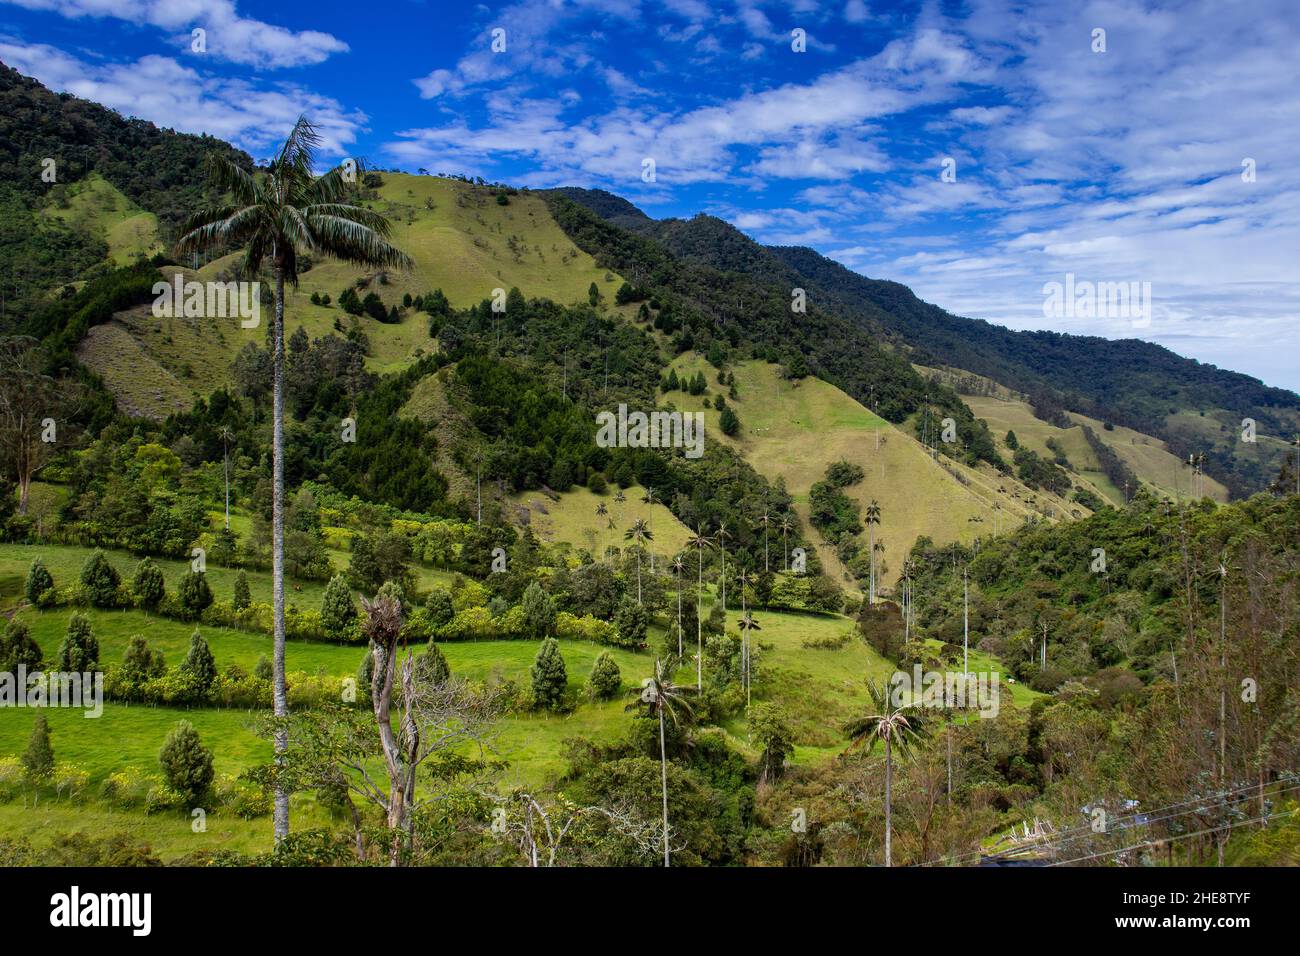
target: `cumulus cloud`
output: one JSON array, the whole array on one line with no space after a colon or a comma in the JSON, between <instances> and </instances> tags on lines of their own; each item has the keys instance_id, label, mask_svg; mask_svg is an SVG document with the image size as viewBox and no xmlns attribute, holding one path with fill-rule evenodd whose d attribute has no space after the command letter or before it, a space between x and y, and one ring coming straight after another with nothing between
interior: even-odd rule
<instances>
[{"instance_id":1,"label":"cumulus cloud","mask_svg":"<svg viewBox=\"0 0 1300 956\"><path fill-rule=\"evenodd\" d=\"M29 10L53 12L70 19L93 19L111 17L137 24L147 24L173 34L173 43L190 50L193 28L205 30L205 54L222 60L262 68L294 67L319 63L336 53L348 51L348 45L330 34L313 30L296 31L240 15L232 0L95 0L0 0Z\"/></svg>"},{"instance_id":2,"label":"cumulus cloud","mask_svg":"<svg viewBox=\"0 0 1300 956\"><path fill-rule=\"evenodd\" d=\"M300 114L306 113L318 126L325 154L342 158L366 120L363 113L348 110L333 99L290 84L260 86L242 79L208 77L170 58L151 54L129 63L87 63L55 47L0 37L0 60L56 91L66 91L160 126L184 132L213 135L239 145L255 156L279 143Z\"/></svg>"}]
</instances>

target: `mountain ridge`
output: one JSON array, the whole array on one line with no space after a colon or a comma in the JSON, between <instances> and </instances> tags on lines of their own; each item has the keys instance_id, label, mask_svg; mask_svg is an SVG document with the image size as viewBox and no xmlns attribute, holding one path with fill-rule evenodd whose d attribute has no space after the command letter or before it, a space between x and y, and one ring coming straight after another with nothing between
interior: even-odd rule
<instances>
[{"instance_id":1,"label":"mountain ridge","mask_svg":"<svg viewBox=\"0 0 1300 956\"><path fill-rule=\"evenodd\" d=\"M1158 436L1179 456L1207 452L1206 471L1225 483L1237 498L1264 489L1277 472L1285 451L1275 442L1266 457L1245 450L1232 438L1244 418L1254 418L1260 431L1283 436L1300 427L1300 395L1245 374L1187 358L1160 345L1134 338L1116 340L1042 330L1013 330L982 319L959 316L921 299L903 283L863 276L806 246L768 246L757 242L726 221L706 214L656 220L608 191L570 188L556 191L620 228L659 242L673 254L701 265L805 287L810 298L908 352L917 365L942 365L988 377L1006 387L1028 393L1043 420L1062 420L1069 410ZM1171 419L1184 411L1210 416L1219 428L1199 429Z\"/></svg>"}]
</instances>

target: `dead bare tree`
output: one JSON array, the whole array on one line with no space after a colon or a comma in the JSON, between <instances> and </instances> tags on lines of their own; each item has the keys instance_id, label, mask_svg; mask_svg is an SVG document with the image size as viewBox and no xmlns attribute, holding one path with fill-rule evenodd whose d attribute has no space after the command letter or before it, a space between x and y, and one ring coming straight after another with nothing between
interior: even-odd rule
<instances>
[{"instance_id":1,"label":"dead bare tree","mask_svg":"<svg viewBox=\"0 0 1300 956\"><path fill-rule=\"evenodd\" d=\"M647 854L656 852L662 841L661 831L656 822L644 819L631 807L621 803L613 807L578 806L562 799L548 805L531 792L518 790L504 797L498 797L501 825L494 824L494 831L502 834L515 845L529 867L553 867L559 865L559 852L570 834L576 836L596 821L603 819L622 837L634 845L638 851Z\"/></svg>"},{"instance_id":2,"label":"dead bare tree","mask_svg":"<svg viewBox=\"0 0 1300 956\"><path fill-rule=\"evenodd\" d=\"M373 778L363 760L353 759L347 763L353 774L349 784L383 811L392 836L389 855L390 866L398 866L404 839L408 846L413 836L414 812L419 806L415 781L421 764L433 754L474 743L483 751L489 750L489 734L501 708L496 692L476 690L454 677L441 682L422 679L413 654L408 649L400 665L400 699L393 700L398 676L398 646L402 622L401 601L383 588L373 601L361 599L366 619L362 628L370 639L374 663L371 681L371 699L381 754L389 778L387 786ZM394 705L398 710L394 728Z\"/></svg>"}]
</instances>

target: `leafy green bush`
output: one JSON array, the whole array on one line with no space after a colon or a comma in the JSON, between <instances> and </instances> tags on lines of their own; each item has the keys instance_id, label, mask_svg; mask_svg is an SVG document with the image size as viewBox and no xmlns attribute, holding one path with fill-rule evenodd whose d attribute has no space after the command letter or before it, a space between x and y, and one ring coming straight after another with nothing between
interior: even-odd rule
<instances>
[{"instance_id":1,"label":"leafy green bush","mask_svg":"<svg viewBox=\"0 0 1300 956\"><path fill-rule=\"evenodd\" d=\"M336 574L331 578L324 591L320 615L322 626L329 635L341 641L357 620L357 610L345 574Z\"/></svg>"},{"instance_id":2,"label":"leafy green bush","mask_svg":"<svg viewBox=\"0 0 1300 956\"><path fill-rule=\"evenodd\" d=\"M22 758L23 767L29 779L36 781L46 780L52 775L55 765L47 718L43 713L37 713L27 747Z\"/></svg>"},{"instance_id":3,"label":"leafy green bush","mask_svg":"<svg viewBox=\"0 0 1300 956\"><path fill-rule=\"evenodd\" d=\"M190 570L185 573L177 590L177 601L181 615L184 620L196 620L213 602L213 594L204 574Z\"/></svg>"},{"instance_id":4,"label":"leafy green bush","mask_svg":"<svg viewBox=\"0 0 1300 956\"><path fill-rule=\"evenodd\" d=\"M48 592L53 590L55 585L52 576L40 557L36 557L32 562L25 581L24 593L28 601L37 606L42 606L42 598Z\"/></svg>"},{"instance_id":5,"label":"leafy green bush","mask_svg":"<svg viewBox=\"0 0 1300 956\"><path fill-rule=\"evenodd\" d=\"M59 670L66 672L85 672L95 670L98 663L99 647L89 619L80 613L74 613L70 618L65 638L59 650Z\"/></svg>"},{"instance_id":6,"label":"leafy green bush","mask_svg":"<svg viewBox=\"0 0 1300 956\"><path fill-rule=\"evenodd\" d=\"M617 663L609 653L605 651L598 655L594 662L587 684L588 690L592 697L599 700L610 700L620 692L622 682L621 673Z\"/></svg>"},{"instance_id":7,"label":"leafy green bush","mask_svg":"<svg viewBox=\"0 0 1300 956\"><path fill-rule=\"evenodd\" d=\"M196 629L192 634L190 646L186 657L180 668L193 682L201 698L207 697L217 677L216 664L210 648L200 632Z\"/></svg>"},{"instance_id":8,"label":"leafy green bush","mask_svg":"<svg viewBox=\"0 0 1300 956\"><path fill-rule=\"evenodd\" d=\"M178 793L187 806L194 806L207 796L214 777L212 752L204 747L196 730L190 722L182 720L169 733L159 754L159 762L167 786Z\"/></svg>"},{"instance_id":9,"label":"leafy green bush","mask_svg":"<svg viewBox=\"0 0 1300 956\"><path fill-rule=\"evenodd\" d=\"M140 607L150 610L156 609L165 597L165 580L162 572L150 557L145 557L137 564L132 583L132 592L137 603Z\"/></svg>"},{"instance_id":10,"label":"leafy green bush","mask_svg":"<svg viewBox=\"0 0 1300 956\"><path fill-rule=\"evenodd\" d=\"M567 673L558 642L552 637L543 641L530 671L532 689L535 706L557 711L563 707L567 686Z\"/></svg>"},{"instance_id":11,"label":"leafy green bush","mask_svg":"<svg viewBox=\"0 0 1300 956\"><path fill-rule=\"evenodd\" d=\"M80 572L80 583L90 601L95 607L104 608L118 607L119 601L120 575L109 562L102 550L96 550L86 560Z\"/></svg>"}]
</instances>

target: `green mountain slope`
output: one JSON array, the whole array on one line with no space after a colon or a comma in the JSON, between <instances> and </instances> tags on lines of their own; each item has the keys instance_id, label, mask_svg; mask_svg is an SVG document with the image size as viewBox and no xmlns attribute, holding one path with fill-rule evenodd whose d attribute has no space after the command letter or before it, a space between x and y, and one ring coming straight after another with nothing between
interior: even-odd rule
<instances>
[{"instance_id":1,"label":"green mountain slope","mask_svg":"<svg viewBox=\"0 0 1300 956\"><path fill-rule=\"evenodd\" d=\"M623 207L599 190L565 190L564 196L607 218L612 225L655 240L674 255L699 265L806 290L812 301L908 351L915 362L967 370L1028 394L1035 406L1066 410L1143 431L1165 442L1174 456L1185 459L1189 452L1207 454L1206 469L1239 497L1265 488L1275 475L1286 451L1277 442L1251 445L1235 440L1243 418L1255 418L1260 434L1284 439L1300 428L1300 395L1266 385L1253 378L1179 356L1162 347L1135 339L1117 341L1047 332L1016 332L983 321L958 317L920 299L900 283L869 279L805 247L763 247L720 219L701 215L688 220L654 220ZM1209 418L1210 428L1190 419Z\"/></svg>"}]
</instances>

